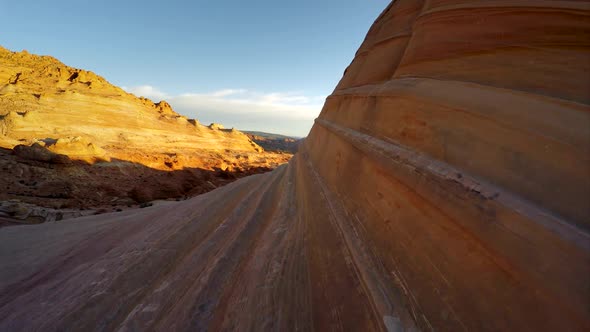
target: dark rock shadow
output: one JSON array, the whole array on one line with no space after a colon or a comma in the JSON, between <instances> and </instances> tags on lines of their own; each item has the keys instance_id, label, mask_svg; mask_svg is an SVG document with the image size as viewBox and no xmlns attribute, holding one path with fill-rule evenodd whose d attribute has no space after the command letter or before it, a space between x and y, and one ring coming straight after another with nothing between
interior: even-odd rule
<instances>
[{"instance_id":1,"label":"dark rock shadow","mask_svg":"<svg viewBox=\"0 0 590 332\"><path fill-rule=\"evenodd\" d=\"M93 209L99 213L116 211L131 208L137 208L155 200L181 200L208 192L245 176L271 171L270 167L254 167L232 171L219 169L187 168L172 170L162 170L149 167L142 164L119 159L91 163L71 159L64 155L59 155L59 159L42 151L36 146L33 152L19 153L19 149L10 149L0 148L0 201L17 200L24 203L54 209ZM1 212L0 217L8 218L14 217Z\"/></svg>"}]
</instances>

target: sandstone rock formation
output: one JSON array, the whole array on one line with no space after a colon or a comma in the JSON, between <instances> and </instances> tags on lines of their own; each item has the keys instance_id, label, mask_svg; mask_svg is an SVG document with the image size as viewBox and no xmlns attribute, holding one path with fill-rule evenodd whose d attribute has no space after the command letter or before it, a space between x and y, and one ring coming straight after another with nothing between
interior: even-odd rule
<instances>
[{"instance_id":1,"label":"sandstone rock formation","mask_svg":"<svg viewBox=\"0 0 590 332\"><path fill-rule=\"evenodd\" d=\"M61 141L84 140L100 149L105 149L107 157L142 163L155 168L168 169L163 163L153 163L152 156L174 153L190 156L201 151L222 151L229 150L239 153L261 152L260 148L239 131L224 131L221 125L213 124L209 127L201 125L195 119L189 119L174 112L166 101L155 103L146 98L139 98L109 83L103 78L88 71L68 67L52 57L32 55L27 52L12 52L0 47L0 147L11 148L24 142L30 143L41 140L58 141L54 148L59 149ZM72 153L69 158L76 159L79 151L83 160L87 159L86 153L78 148L61 146ZM193 162L187 162L186 166L196 166L198 158Z\"/></svg>"},{"instance_id":2,"label":"sandstone rock formation","mask_svg":"<svg viewBox=\"0 0 590 332\"><path fill-rule=\"evenodd\" d=\"M148 198L178 198L212 189L238 177L271 169L288 160L290 155L268 153L238 130L225 130L219 125L207 127L176 113L166 101L154 102L146 98L134 96L111 84L101 77L91 72L69 67L51 57L33 55L26 52L11 52L0 47L0 147L12 149L19 158L15 159L0 151L0 167L3 171L0 181L0 201L15 199L52 208L63 206L85 208L111 206L111 202L118 204L118 209ZM64 185L82 189L71 194L61 192ZM177 189L169 190L158 179L165 178ZM144 194L138 196L130 192L137 186ZM92 167L71 161L80 161L96 166ZM187 171L191 173L187 184ZM37 184L29 186L19 182ZM65 168L53 165L70 165Z\"/></svg>"},{"instance_id":3,"label":"sandstone rock formation","mask_svg":"<svg viewBox=\"0 0 590 332\"><path fill-rule=\"evenodd\" d=\"M0 228L0 329L7 330L306 330L369 330L582 331L590 330L589 160L590 156L589 63L590 8L587 1L441 1L396 0L378 18L295 158L268 174L252 176L187 201L162 203L140 210L80 218L55 224Z\"/></svg>"}]
</instances>

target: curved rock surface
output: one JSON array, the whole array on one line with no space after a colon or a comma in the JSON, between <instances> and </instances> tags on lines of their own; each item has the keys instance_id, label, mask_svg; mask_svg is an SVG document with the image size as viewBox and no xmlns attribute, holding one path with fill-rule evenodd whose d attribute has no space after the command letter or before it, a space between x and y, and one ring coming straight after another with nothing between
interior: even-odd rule
<instances>
[{"instance_id":1,"label":"curved rock surface","mask_svg":"<svg viewBox=\"0 0 590 332\"><path fill-rule=\"evenodd\" d=\"M186 201L161 203L149 208L32 226L6 227L0 230L0 330L178 330L368 330L582 331L590 329L590 206L590 158L589 59L590 8L587 1L542 1L396 0L377 20L295 158L271 173L252 176Z\"/></svg>"}]
</instances>

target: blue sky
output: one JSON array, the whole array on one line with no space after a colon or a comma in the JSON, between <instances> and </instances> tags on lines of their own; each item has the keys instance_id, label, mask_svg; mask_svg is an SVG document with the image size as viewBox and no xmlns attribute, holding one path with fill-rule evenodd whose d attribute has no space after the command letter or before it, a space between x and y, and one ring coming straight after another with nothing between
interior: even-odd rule
<instances>
[{"instance_id":1,"label":"blue sky","mask_svg":"<svg viewBox=\"0 0 590 332\"><path fill-rule=\"evenodd\" d=\"M389 0L319 0L277 1L263 0L237 1L142 1L0 0L0 10L4 28L0 36L0 45L12 50L27 50L32 53L53 55L69 66L91 70L131 92L155 99L167 99L178 113L199 119L203 123L218 122L230 127L306 136L326 97L331 93L374 20L388 4Z\"/></svg>"}]
</instances>

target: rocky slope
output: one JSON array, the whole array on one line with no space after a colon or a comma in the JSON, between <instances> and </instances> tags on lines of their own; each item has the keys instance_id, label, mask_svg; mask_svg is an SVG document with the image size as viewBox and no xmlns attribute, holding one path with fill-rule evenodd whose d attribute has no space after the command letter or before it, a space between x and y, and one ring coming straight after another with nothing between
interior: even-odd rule
<instances>
[{"instance_id":1,"label":"rocky slope","mask_svg":"<svg viewBox=\"0 0 590 332\"><path fill-rule=\"evenodd\" d=\"M52 57L32 55L26 52L11 52L0 47L0 147L15 150L0 152L0 189L0 200L15 199L52 208L69 207L123 207L142 202L135 193L139 190L145 192L144 199L180 197L210 190L234 178L271 169L288 160L291 155L268 153L238 130L226 130L218 125L203 126L196 120L179 115L164 101L155 103L145 98L139 98L124 91L91 72L68 67ZM163 187L161 177L169 185Z\"/></svg>"},{"instance_id":2,"label":"rocky slope","mask_svg":"<svg viewBox=\"0 0 590 332\"><path fill-rule=\"evenodd\" d=\"M12 52L0 48L0 110L2 134L0 143L5 147L11 147L32 140L50 142L78 137L86 138L88 142L107 151L109 157L141 163L156 168L168 169L166 165L157 163L150 157L150 153L162 154L172 152L181 154L185 151L194 151L198 149L223 151L228 148L234 151L255 152L261 150L240 131L222 130L218 125L204 126L197 121L176 114L165 100L154 103L147 98L133 96L91 72L68 67L52 57L32 55L26 52ZM62 150L72 158L90 160L93 154L82 147L73 147L69 150L65 143Z\"/></svg>"},{"instance_id":3,"label":"rocky slope","mask_svg":"<svg viewBox=\"0 0 590 332\"><path fill-rule=\"evenodd\" d=\"M589 61L590 8L587 1L442 1L396 0L380 15L296 156L289 163L267 174L252 176L183 202L167 202L143 209L30 226L0 228L0 330L30 330L354 330L589 331L590 325L589 158L590 154Z\"/></svg>"}]
</instances>

